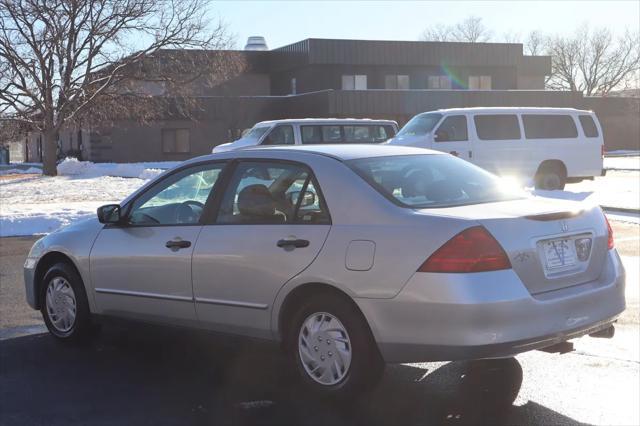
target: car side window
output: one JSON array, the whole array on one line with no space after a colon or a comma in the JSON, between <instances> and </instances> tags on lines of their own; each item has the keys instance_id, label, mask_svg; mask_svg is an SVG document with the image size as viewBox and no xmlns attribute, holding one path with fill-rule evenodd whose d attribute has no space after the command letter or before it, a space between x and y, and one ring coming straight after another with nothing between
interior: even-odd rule
<instances>
[{"instance_id":1,"label":"car side window","mask_svg":"<svg viewBox=\"0 0 640 426\"><path fill-rule=\"evenodd\" d=\"M317 224L325 224L330 222L328 212L317 185L310 170L305 166L296 164L276 162L260 162L248 161L239 163L233 174L223 197L216 222L220 224L292 224L296 223Z\"/></svg>"},{"instance_id":2,"label":"car side window","mask_svg":"<svg viewBox=\"0 0 640 426\"><path fill-rule=\"evenodd\" d=\"M295 144L294 134L292 126L288 125L280 125L273 128L262 143L262 145L291 145Z\"/></svg>"},{"instance_id":3,"label":"car side window","mask_svg":"<svg viewBox=\"0 0 640 426\"><path fill-rule=\"evenodd\" d=\"M448 116L438 128L435 133L435 141L438 142L461 141L468 141L467 120L464 115Z\"/></svg>"},{"instance_id":4,"label":"car side window","mask_svg":"<svg viewBox=\"0 0 640 426\"><path fill-rule=\"evenodd\" d=\"M169 176L157 183L134 202L129 211L128 220L129 225L147 226L154 225L176 225L195 224L199 222L208 198L218 179L224 165L222 162L191 167Z\"/></svg>"}]
</instances>

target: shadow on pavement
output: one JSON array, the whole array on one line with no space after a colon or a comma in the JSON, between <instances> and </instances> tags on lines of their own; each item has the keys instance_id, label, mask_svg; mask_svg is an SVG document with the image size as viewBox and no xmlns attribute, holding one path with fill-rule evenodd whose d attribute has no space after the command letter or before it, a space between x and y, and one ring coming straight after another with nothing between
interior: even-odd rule
<instances>
[{"instance_id":1,"label":"shadow on pavement","mask_svg":"<svg viewBox=\"0 0 640 426\"><path fill-rule=\"evenodd\" d=\"M532 402L520 407L512 406L522 383L522 369L516 360L426 364L424 369L406 365L389 366L380 385L371 393L348 405L318 401L302 392L282 373L288 366L274 345L225 339L201 333L137 326L128 328L106 327L99 336L84 346L62 345L46 334L0 340L0 423L4 425L46 424L51 425L161 424L272 425L294 424L299 425L501 424L525 424L540 423L576 425L576 421Z\"/></svg>"}]
</instances>

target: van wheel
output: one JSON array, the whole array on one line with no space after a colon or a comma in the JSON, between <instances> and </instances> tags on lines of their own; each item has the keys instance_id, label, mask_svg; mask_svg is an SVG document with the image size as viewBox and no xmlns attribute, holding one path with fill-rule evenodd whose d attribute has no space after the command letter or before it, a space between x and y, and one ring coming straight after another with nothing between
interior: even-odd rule
<instances>
[{"instance_id":1,"label":"van wheel","mask_svg":"<svg viewBox=\"0 0 640 426\"><path fill-rule=\"evenodd\" d=\"M539 169L535 177L535 188L545 190L562 190L565 188L566 180L566 173L561 166L562 165L550 164L543 164Z\"/></svg>"},{"instance_id":2,"label":"van wheel","mask_svg":"<svg viewBox=\"0 0 640 426\"><path fill-rule=\"evenodd\" d=\"M41 312L45 323L50 333L61 341L78 341L87 337L92 329L87 298L82 279L72 267L65 263L57 263L50 268L45 275L41 284Z\"/></svg>"},{"instance_id":3,"label":"van wheel","mask_svg":"<svg viewBox=\"0 0 640 426\"><path fill-rule=\"evenodd\" d=\"M375 385L381 377L384 370L384 363L368 326L361 314L354 309L348 301L330 294L321 294L302 304L292 318L293 320L287 337L286 348L289 356L296 367L302 386L319 396L338 399L353 397Z\"/></svg>"}]
</instances>

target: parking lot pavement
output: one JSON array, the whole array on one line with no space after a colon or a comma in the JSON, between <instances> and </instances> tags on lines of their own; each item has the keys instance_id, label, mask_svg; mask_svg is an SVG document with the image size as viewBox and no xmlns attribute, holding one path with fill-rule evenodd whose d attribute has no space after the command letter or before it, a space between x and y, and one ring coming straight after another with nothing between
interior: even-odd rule
<instances>
[{"instance_id":1,"label":"parking lot pavement","mask_svg":"<svg viewBox=\"0 0 640 426\"><path fill-rule=\"evenodd\" d=\"M0 238L0 425L211 424L234 425L333 424L556 424L567 425L590 424L640 425L640 414L637 402L640 398L640 337L638 323L638 300L639 226L613 222L618 247L628 272L627 291L629 305L612 340L584 337L575 341L576 352L559 356L536 351L523 354L514 359L495 362L430 363L388 366L381 384L371 393L349 404L321 401L303 393L284 374L290 367L272 344L241 341L182 330L128 325L107 326L88 344L80 346L61 345L42 332L40 315L26 307L21 272L22 265L34 238Z\"/></svg>"}]
</instances>

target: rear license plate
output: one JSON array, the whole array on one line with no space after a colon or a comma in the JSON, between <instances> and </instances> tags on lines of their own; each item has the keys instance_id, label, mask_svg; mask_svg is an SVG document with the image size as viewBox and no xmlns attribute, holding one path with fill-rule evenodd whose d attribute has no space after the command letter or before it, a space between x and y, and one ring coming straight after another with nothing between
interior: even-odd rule
<instances>
[{"instance_id":1,"label":"rear license plate","mask_svg":"<svg viewBox=\"0 0 640 426\"><path fill-rule=\"evenodd\" d=\"M576 264L576 253L574 241L568 238L564 238L546 241L543 244L547 270L554 270L572 266Z\"/></svg>"}]
</instances>

